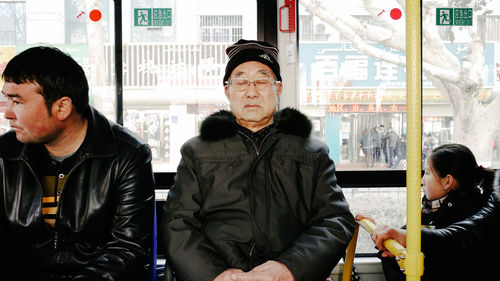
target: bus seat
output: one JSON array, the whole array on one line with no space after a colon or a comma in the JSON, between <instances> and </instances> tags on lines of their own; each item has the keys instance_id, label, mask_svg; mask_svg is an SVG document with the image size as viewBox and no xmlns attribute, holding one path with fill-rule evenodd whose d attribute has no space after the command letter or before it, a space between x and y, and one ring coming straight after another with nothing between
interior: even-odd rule
<instances>
[{"instance_id":1,"label":"bus seat","mask_svg":"<svg viewBox=\"0 0 500 281\"><path fill-rule=\"evenodd\" d=\"M151 281L157 281L157 228L157 222L156 207L156 203L154 200L154 217L153 226L152 239L152 243L150 251L149 262L149 275L148 280Z\"/></svg>"}]
</instances>

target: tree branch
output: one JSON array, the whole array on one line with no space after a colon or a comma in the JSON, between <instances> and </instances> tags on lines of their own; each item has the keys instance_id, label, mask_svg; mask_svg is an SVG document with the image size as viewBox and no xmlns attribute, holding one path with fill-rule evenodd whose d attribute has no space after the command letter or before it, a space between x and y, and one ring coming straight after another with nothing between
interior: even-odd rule
<instances>
[{"instance_id":1,"label":"tree branch","mask_svg":"<svg viewBox=\"0 0 500 281\"><path fill-rule=\"evenodd\" d=\"M364 40L367 40L372 42L384 44L384 45L401 51L405 51L405 43L404 34L397 32L392 32L391 30L381 27L363 23L351 16L336 10L329 10L312 0L300 0L300 2L305 9L312 15L316 16L336 29L347 37L352 36L356 36Z\"/></svg>"},{"instance_id":2,"label":"tree branch","mask_svg":"<svg viewBox=\"0 0 500 281\"><path fill-rule=\"evenodd\" d=\"M300 2L309 13L316 16L336 29L345 36L352 42L354 47L365 54L381 60L401 66L406 66L406 60L405 56L397 55L389 52L383 51L368 43L372 42L380 43L384 45L398 50L405 51L406 47L404 38L401 34L395 33L387 29L362 23L353 17L344 14L337 10L333 11L327 9L317 2L312 3L312 0L301 0ZM422 69L425 73L441 79L447 80L454 83L460 80L460 68L456 56L448 57L451 53L442 44L443 49L439 49L441 52L435 54L439 59L432 57L424 61ZM448 54L446 58L442 58L440 54ZM371 1L367 0L365 4L369 5ZM445 67L439 67L441 61ZM429 43L435 42L430 40Z\"/></svg>"},{"instance_id":3,"label":"tree branch","mask_svg":"<svg viewBox=\"0 0 500 281\"><path fill-rule=\"evenodd\" d=\"M374 7L372 0L363 0L364 9L369 13L371 17L383 27L389 30L393 33L400 37L404 40L405 36L405 29L404 22L392 20L387 20L390 19L386 16L379 16L380 12L380 8ZM396 2L389 7L395 7L397 2L398 1L393 1ZM390 4L383 3L388 6ZM384 11L388 13L391 11ZM403 11L405 10L400 10Z\"/></svg>"}]
</instances>

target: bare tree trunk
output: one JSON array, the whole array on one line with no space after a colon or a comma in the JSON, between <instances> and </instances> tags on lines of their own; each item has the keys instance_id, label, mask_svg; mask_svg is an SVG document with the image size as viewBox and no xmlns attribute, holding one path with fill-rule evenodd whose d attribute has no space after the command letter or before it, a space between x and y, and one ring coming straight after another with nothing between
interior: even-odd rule
<instances>
[{"instance_id":1,"label":"bare tree trunk","mask_svg":"<svg viewBox=\"0 0 500 281\"><path fill-rule=\"evenodd\" d=\"M89 50L89 55L91 71L91 77L92 85L98 87L105 86L105 80L104 82L105 72L104 42L102 26L101 21L93 21L87 16L87 39ZM98 0L85 0L85 9L88 13L95 9L99 9Z\"/></svg>"},{"instance_id":2,"label":"bare tree trunk","mask_svg":"<svg viewBox=\"0 0 500 281\"><path fill-rule=\"evenodd\" d=\"M481 165L488 166L491 164L493 144L496 131L496 121L489 120L488 116L484 115L484 109L477 107L482 107L476 102L471 113L469 111L471 107L466 107L456 111L454 111L454 128L453 132L454 136L454 142L463 144L470 148L477 160Z\"/></svg>"},{"instance_id":3,"label":"bare tree trunk","mask_svg":"<svg viewBox=\"0 0 500 281\"><path fill-rule=\"evenodd\" d=\"M94 21L87 16L87 21L86 25L87 33L87 39L89 51L90 69L91 94L93 106L97 108L106 116L111 120L115 120L115 99L114 92L111 87L107 87L106 75L106 71L104 43L104 34L102 24L102 20ZM95 9L99 10L99 0L84 0L85 10L88 13Z\"/></svg>"}]
</instances>

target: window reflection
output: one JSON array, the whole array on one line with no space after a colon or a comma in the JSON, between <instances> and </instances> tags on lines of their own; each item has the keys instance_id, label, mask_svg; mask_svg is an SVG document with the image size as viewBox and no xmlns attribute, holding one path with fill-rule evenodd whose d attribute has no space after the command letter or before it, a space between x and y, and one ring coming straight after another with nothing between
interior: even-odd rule
<instances>
[{"instance_id":1,"label":"window reflection","mask_svg":"<svg viewBox=\"0 0 500 281\"><path fill-rule=\"evenodd\" d=\"M376 2L354 1L340 5L331 1L300 0L301 33L299 42L300 54L300 106L309 116L320 120L323 133L317 136L326 141L339 170L376 169L405 169L406 104L405 39L405 15L398 19L393 18L388 11L395 8L405 11L395 3L390 7L379 7ZM463 3L445 10L458 13L453 17L457 26L444 26L438 19L438 10L443 8L434 1L423 1L422 18L423 33L422 118L422 145L425 150L422 157L424 161L428 151L437 145L452 142L462 143L471 148L481 164L495 168L500 167L499 153L496 145L500 130L500 111L496 110L500 103L498 96L500 85L499 63L500 39L497 32L500 28L500 4L495 1L485 1L472 4ZM381 145L377 145L376 127L383 137L390 127L400 137L396 142L396 151L382 140ZM363 137L365 130L369 136ZM385 154L389 154L387 164Z\"/></svg>"}]
</instances>

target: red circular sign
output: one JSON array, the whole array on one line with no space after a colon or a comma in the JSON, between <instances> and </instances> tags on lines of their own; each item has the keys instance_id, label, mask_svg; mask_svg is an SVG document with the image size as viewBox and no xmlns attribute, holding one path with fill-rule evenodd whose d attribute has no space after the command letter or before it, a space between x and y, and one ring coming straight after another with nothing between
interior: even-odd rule
<instances>
[{"instance_id":1,"label":"red circular sign","mask_svg":"<svg viewBox=\"0 0 500 281\"><path fill-rule=\"evenodd\" d=\"M392 19L397 20L401 18L402 14L401 10L397 8L395 8L390 11L390 15Z\"/></svg>"},{"instance_id":2,"label":"red circular sign","mask_svg":"<svg viewBox=\"0 0 500 281\"><path fill-rule=\"evenodd\" d=\"M100 11L96 9L95 9L90 12L89 16L91 20L96 22L100 20L102 15Z\"/></svg>"}]
</instances>

